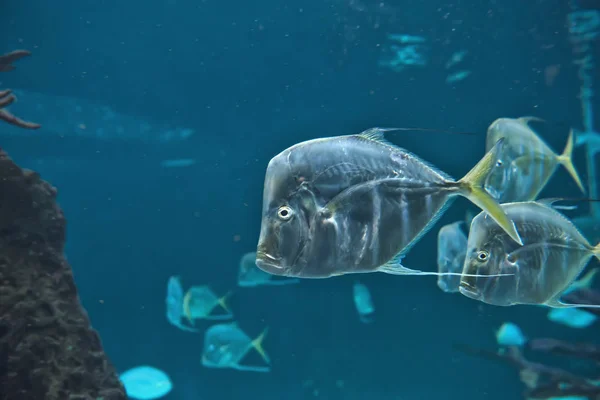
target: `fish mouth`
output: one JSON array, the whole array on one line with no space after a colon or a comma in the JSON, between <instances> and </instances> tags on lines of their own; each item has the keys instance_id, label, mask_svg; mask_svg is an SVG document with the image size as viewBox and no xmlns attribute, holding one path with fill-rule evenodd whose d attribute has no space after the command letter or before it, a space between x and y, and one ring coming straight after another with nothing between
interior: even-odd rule
<instances>
[{"instance_id":1,"label":"fish mouth","mask_svg":"<svg viewBox=\"0 0 600 400\"><path fill-rule=\"evenodd\" d=\"M271 273L275 273L272 271L278 271L282 272L283 267L279 265L281 258L275 257L265 252L258 250L256 257L256 264L261 270Z\"/></svg>"},{"instance_id":2,"label":"fish mouth","mask_svg":"<svg viewBox=\"0 0 600 400\"><path fill-rule=\"evenodd\" d=\"M461 282L459 286L459 290L461 294L470 298L479 298L480 296L479 290L471 285L465 282Z\"/></svg>"}]
</instances>

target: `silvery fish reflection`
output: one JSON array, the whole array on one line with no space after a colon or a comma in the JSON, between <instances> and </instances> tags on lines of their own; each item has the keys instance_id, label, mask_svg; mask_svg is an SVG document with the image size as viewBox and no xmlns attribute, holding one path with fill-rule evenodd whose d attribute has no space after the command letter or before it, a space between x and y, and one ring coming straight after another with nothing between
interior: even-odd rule
<instances>
[{"instance_id":1,"label":"silvery fish reflection","mask_svg":"<svg viewBox=\"0 0 600 400\"><path fill-rule=\"evenodd\" d=\"M220 298L206 285L190 287L187 292L183 301L183 306L184 314L190 323L194 325L194 321L198 319L213 320L223 320L233 318L233 315L226 302L227 298L231 295L230 291ZM223 310L217 314L213 313L220 307Z\"/></svg>"},{"instance_id":2,"label":"silvery fish reflection","mask_svg":"<svg viewBox=\"0 0 600 400\"><path fill-rule=\"evenodd\" d=\"M446 225L441 228L438 233L438 243L437 254L438 272L442 273L449 272L458 273L459 275L444 275L438 276L437 285L443 292L454 293L459 291L459 284L466 254L467 244L467 235L463 232L464 221L458 221L451 224Z\"/></svg>"},{"instance_id":3,"label":"silvery fish reflection","mask_svg":"<svg viewBox=\"0 0 600 400\"><path fill-rule=\"evenodd\" d=\"M355 306L361 322L365 323L369 323L373 322L374 318L374 314L375 310L372 299L371 294L367 286L359 282L355 282L353 286L353 297Z\"/></svg>"}]
</instances>

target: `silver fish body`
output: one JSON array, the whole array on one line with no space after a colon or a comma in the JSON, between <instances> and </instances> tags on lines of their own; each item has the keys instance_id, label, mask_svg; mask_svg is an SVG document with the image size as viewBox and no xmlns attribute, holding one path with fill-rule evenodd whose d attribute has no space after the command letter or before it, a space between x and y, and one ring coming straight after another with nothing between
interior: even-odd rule
<instances>
[{"instance_id":1,"label":"silver fish body","mask_svg":"<svg viewBox=\"0 0 600 400\"><path fill-rule=\"evenodd\" d=\"M309 278L324 278L341 274L381 271L400 274L416 272L403 267L397 262L439 218L451 199L460 194L479 205L483 204L509 230L518 238L513 226L490 196L469 181L475 179L483 181L481 163L489 171L500 143L464 178L457 182L410 152L384 141L381 130L375 128L361 134L311 140L288 148L272 159L267 168L263 198L262 222L256 261L258 267L271 274Z\"/></svg>"},{"instance_id":2,"label":"silver fish body","mask_svg":"<svg viewBox=\"0 0 600 400\"><path fill-rule=\"evenodd\" d=\"M568 219L547 204L536 202L523 202L519 203L507 203L502 205L510 219L514 222L523 241L523 246L516 245L489 216L482 212L473 219L468 239L463 274L512 274L511 276L489 277L462 277L459 290L465 296L490 304L501 306L509 306L519 304L541 304L556 307L564 306L559 300L560 296L576 279L592 256L597 255L597 250L588 242Z\"/></svg>"},{"instance_id":3,"label":"silver fish body","mask_svg":"<svg viewBox=\"0 0 600 400\"><path fill-rule=\"evenodd\" d=\"M490 150L499 139L504 138L506 143L499 155L496 166L487 178L485 188L499 203L531 201L535 200L560 165L564 166L582 191L585 192L580 178L572 163L571 156L573 148L573 132L569 136L565 150L562 155L558 155L528 126L528 122L536 119L531 117L523 117L518 119L500 118L494 121L488 129L486 139L486 150Z\"/></svg>"},{"instance_id":4,"label":"silver fish body","mask_svg":"<svg viewBox=\"0 0 600 400\"><path fill-rule=\"evenodd\" d=\"M443 226L438 233L438 243L437 256L438 272L442 273L447 272L455 272L459 273L462 271L466 254L467 244L467 236L460 227L465 223L460 221ZM445 292L452 293L459 291L460 275L442 275L438 277L437 284L440 289Z\"/></svg>"}]
</instances>

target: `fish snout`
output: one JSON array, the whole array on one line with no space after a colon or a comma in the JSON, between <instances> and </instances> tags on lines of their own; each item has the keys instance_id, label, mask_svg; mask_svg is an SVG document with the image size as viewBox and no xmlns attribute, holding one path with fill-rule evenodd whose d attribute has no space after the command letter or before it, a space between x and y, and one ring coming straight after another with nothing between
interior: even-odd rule
<instances>
[{"instance_id":1,"label":"fish snout","mask_svg":"<svg viewBox=\"0 0 600 400\"><path fill-rule=\"evenodd\" d=\"M256 263L257 267L265 272L275 275L284 275L281 257L274 256L267 251L266 247L259 243L256 254Z\"/></svg>"},{"instance_id":2,"label":"fish snout","mask_svg":"<svg viewBox=\"0 0 600 400\"><path fill-rule=\"evenodd\" d=\"M460 283L459 288L460 293L467 297L474 299L479 299L481 296L480 290L473 286L468 282L464 280L463 279Z\"/></svg>"}]
</instances>

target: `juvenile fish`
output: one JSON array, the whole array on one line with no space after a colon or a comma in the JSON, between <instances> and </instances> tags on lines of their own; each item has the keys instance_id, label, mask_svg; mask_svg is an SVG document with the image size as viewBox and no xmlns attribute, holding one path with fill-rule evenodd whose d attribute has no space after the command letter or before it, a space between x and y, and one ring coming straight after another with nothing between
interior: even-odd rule
<instances>
[{"instance_id":1,"label":"juvenile fish","mask_svg":"<svg viewBox=\"0 0 600 400\"><path fill-rule=\"evenodd\" d=\"M467 235L462 231L463 221L458 221L444 226L438 231L438 243L437 256L438 272L442 273L449 272L457 273L459 275L438 275L437 284L442 291L449 293L459 292L460 274L462 271L466 254L467 244Z\"/></svg>"},{"instance_id":2,"label":"juvenile fish","mask_svg":"<svg viewBox=\"0 0 600 400\"><path fill-rule=\"evenodd\" d=\"M463 274L475 274L479 275L504 273L512 275L497 277L485 278L466 276L461 277L459 290L463 295L492 305L505 306L520 304L542 304L554 308L577 307L595 307L591 305L577 305L561 303L560 298L578 276L593 256L600 258L600 245L593 248L569 220L550 206L551 201L537 202L508 203L501 205L508 216L515 224L524 244L519 246L488 216L483 212L477 215L473 220L469 234Z\"/></svg>"},{"instance_id":3,"label":"juvenile fish","mask_svg":"<svg viewBox=\"0 0 600 400\"><path fill-rule=\"evenodd\" d=\"M413 154L386 141L383 136L384 129L374 128L360 134L311 140L294 145L273 158L267 168L264 187L262 220L256 262L259 268L272 274L308 278L322 278L351 273L381 272L404 275L438 275L439 273L413 270L402 266L400 261L410 249L433 225L457 196L464 196L493 216L515 241L521 242L514 226L497 202L483 189L484 180L495 164L498 152L503 147L503 140L499 141L465 177L456 181Z\"/></svg>"},{"instance_id":4,"label":"juvenile fish","mask_svg":"<svg viewBox=\"0 0 600 400\"><path fill-rule=\"evenodd\" d=\"M570 132L565 149L562 155L557 154L528 126L528 122L536 119L532 117L522 117L517 119L503 118L495 120L488 129L486 140L486 149L490 150L499 139L504 138L505 144L497 159L497 165L488 177L485 186L486 190L501 203L529 201L535 200L556 170L559 164L564 166L575 181L581 191L585 193L582 182L572 162L573 140L573 131Z\"/></svg>"},{"instance_id":5,"label":"juvenile fish","mask_svg":"<svg viewBox=\"0 0 600 400\"><path fill-rule=\"evenodd\" d=\"M189 322L193 324L195 319L220 320L234 318L226 302L227 298L231 295L231 291L219 298L208 286L202 285L189 288L183 300L183 307L184 313ZM220 305L226 312L222 314L214 315L212 313Z\"/></svg>"},{"instance_id":6,"label":"juvenile fish","mask_svg":"<svg viewBox=\"0 0 600 400\"><path fill-rule=\"evenodd\" d=\"M238 274L238 286L243 287L255 287L263 285L284 285L295 284L301 282L297 279L276 279L277 277L258 268L256 264L256 252L249 252L242 256L240 260Z\"/></svg>"},{"instance_id":7,"label":"juvenile fish","mask_svg":"<svg viewBox=\"0 0 600 400\"><path fill-rule=\"evenodd\" d=\"M235 322L226 324L218 324L210 327L205 334L202 359L202 363L205 367L214 368L230 368L242 371L270 372L270 360L267 354L263 348L262 343L267 333L267 327L257 338L253 340L244 333ZM255 349L261 356L268 366L254 366L242 365L241 361L251 349Z\"/></svg>"}]
</instances>

